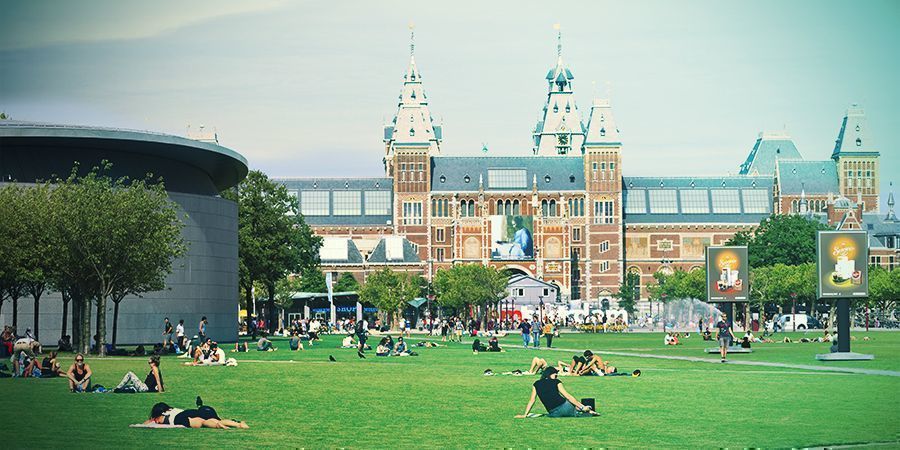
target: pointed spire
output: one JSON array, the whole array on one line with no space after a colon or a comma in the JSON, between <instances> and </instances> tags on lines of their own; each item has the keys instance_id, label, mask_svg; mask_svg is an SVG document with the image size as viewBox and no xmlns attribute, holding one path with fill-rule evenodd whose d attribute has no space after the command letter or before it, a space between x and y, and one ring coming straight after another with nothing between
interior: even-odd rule
<instances>
[{"instance_id":1,"label":"pointed spire","mask_svg":"<svg viewBox=\"0 0 900 450\"><path fill-rule=\"evenodd\" d=\"M415 26L412 22L409 24L410 34L410 57L412 58L414 57L415 43L414 38L415 40L415 35L414 30Z\"/></svg>"},{"instance_id":2,"label":"pointed spire","mask_svg":"<svg viewBox=\"0 0 900 450\"><path fill-rule=\"evenodd\" d=\"M805 188L805 183L801 183L801 198L799 204L799 213L804 216L809 215L810 211L808 207L808 200L806 199Z\"/></svg>"},{"instance_id":3,"label":"pointed spire","mask_svg":"<svg viewBox=\"0 0 900 450\"><path fill-rule=\"evenodd\" d=\"M894 184L890 181L889 186L890 190L887 201L888 211L885 221L898 221L897 217L895 214L894 209L895 203L892 186Z\"/></svg>"},{"instance_id":4,"label":"pointed spire","mask_svg":"<svg viewBox=\"0 0 900 450\"><path fill-rule=\"evenodd\" d=\"M556 23L555 25L554 23L554 29L557 30L557 47L558 57L561 58L562 50L561 29L561 25L560 23Z\"/></svg>"}]
</instances>

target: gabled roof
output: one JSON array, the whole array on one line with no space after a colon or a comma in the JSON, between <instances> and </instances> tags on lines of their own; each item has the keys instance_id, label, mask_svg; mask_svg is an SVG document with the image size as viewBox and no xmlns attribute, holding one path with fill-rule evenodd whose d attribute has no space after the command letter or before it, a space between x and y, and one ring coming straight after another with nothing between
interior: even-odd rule
<instances>
[{"instance_id":1,"label":"gabled roof","mask_svg":"<svg viewBox=\"0 0 900 450\"><path fill-rule=\"evenodd\" d=\"M393 263L396 264L411 264L420 263L421 261L415 248L412 243L405 238L400 236L390 236L381 239L368 257L368 263L385 264Z\"/></svg>"},{"instance_id":2,"label":"gabled roof","mask_svg":"<svg viewBox=\"0 0 900 450\"><path fill-rule=\"evenodd\" d=\"M363 258L355 244L351 239L338 237L324 237L322 246L319 251L320 261L325 264L363 264Z\"/></svg>"},{"instance_id":3,"label":"gabled roof","mask_svg":"<svg viewBox=\"0 0 900 450\"><path fill-rule=\"evenodd\" d=\"M835 161L810 161L788 160L777 160L776 165L776 180L781 194L798 195L802 192L813 195L821 195L839 192L837 169Z\"/></svg>"},{"instance_id":4,"label":"gabled roof","mask_svg":"<svg viewBox=\"0 0 900 450\"><path fill-rule=\"evenodd\" d=\"M550 288L555 290L559 289L555 285L545 282L536 278L521 274L517 274L510 277L507 284L507 288L512 287L526 287L533 286Z\"/></svg>"},{"instance_id":5,"label":"gabled roof","mask_svg":"<svg viewBox=\"0 0 900 450\"><path fill-rule=\"evenodd\" d=\"M843 120L839 134L835 142L835 147L833 151L832 158L836 158L839 156L845 156L849 154L863 156L878 156L868 126L864 111L859 105L854 104L849 107Z\"/></svg>"},{"instance_id":6,"label":"gabled roof","mask_svg":"<svg viewBox=\"0 0 900 450\"><path fill-rule=\"evenodd\" d=\"M791 160L802 159L802 156L789 136L783 133L760 133L760 134L753 148L745 161L740 167L739 175L773 175L775 172L775 165L777 160Z\"/></svg>"},{"instance_id":7,"label":"gabled roof","mask_svg":"<svg viewBox=\"0 0 900 450\"><path fill-rule=\"evenodd\" d=\"M568 156L484 157L453 157L441 156L432 158L432 169L431 190L441 192L477 192L479 188L479 179L483 181L485 191L517 191L530 192L536 178L538 191L565 191L585 189L583 158ZM525 171L525 186L497 188L491 185L491 171L497 169L517 169Z\"/></svg>"}]
</instances>

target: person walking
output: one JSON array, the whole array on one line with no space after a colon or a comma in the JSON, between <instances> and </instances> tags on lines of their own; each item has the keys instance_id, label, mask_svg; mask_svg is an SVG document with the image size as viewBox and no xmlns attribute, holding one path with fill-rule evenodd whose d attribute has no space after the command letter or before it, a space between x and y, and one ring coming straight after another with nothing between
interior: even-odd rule
<instances>
[{"instance_id":1,"label":"person walking","mask_svg":"<svg viewBox=\"0 0 900 450\"><path fill-rule=\"evenodd\" d=\"M357 337L358 341L358 356L365 359L364 352L366 346L366 342L368 335L368 323L365 318L361 318L355 325L355 333Z\"/></svg>"},{"instance_id":2,"label":"person walking","mask_svg":"<svg viewBox=\"0 0 900 450\"><path fill-rule=\"evenodd\" d=\"M522 335L523 345L527 350L530 340L531 336L531 323L527 320L523 320L518 327L521 331Z\"/></svg>"},{"instance_id":3,"label":"person walking","mask_svg":"<svg viewBox=\"0 0 900 450\"><path fill-rule=\"evenodd\" d=\"M164 338L163 339L163 347L167 349L172 342L173 344L173 336L174 330L172 325L168 317L164 317L164 330L162 334Z\"/></svg>"},{"instance_id":4,"label":"person walking","mask_svg":"<svg viewBox=\"0 0 900 450\"><path fill-rule=\"evenodd\" d=\"M175 328L175 336L176 340L175 345L176 353L181 353L181 348L185 347L184 338L185 340L184 320L180 319L178 324Z\"/></svg>"},{"instance_id":5,"label":"person walking","mask_svg":"<svg viewBox=\"0 0 900 450\"><path fill-rule=\"evenodd\" d=\"M532 343L534 348L539 348L540 344L541 326L540 322L538 321L537 317L533 317L531 323Z\"/></svg>"},{"instance_id":6,"label":"person walking","mask_svg":"<svg viewBox=\"0 0 900 450\"><path fill-rule=\"evenodd\" d=\"M722 314L721 319L716 326L716 338L720 348L721 360L722 364L726 362L728 347L730 347L735 338L730 325L728 323L726 314Z\"/></svg>"},{"instance_id":7,"label":"person walking","mask_svg":"<svg viewBox=\"0 0 900 450\"><path fill-rule=\"evenodd\" d=\"M198 325L198 335L201 340L202 341L206 339L207 335L207 329L208 321L206 316L203 316L200 321Z\"/></svg>"},{"instance_id":8,"label":"person walking","mask_svg":"<svg viewBox=\"0 0 900 450\"><path fill-rule=\"evenodd\" d=\"M545 323L543 327L542 331L547 340L547 348L552 348L552 340L554 336L554 325L552 321L545 319Z\"/></svg>"}]
</instances>

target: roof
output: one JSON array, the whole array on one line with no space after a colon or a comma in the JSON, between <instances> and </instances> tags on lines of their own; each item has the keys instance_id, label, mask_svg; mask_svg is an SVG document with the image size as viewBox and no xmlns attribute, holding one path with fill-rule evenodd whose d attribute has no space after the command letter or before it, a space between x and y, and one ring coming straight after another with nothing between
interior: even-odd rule
<instances>
[{"instance_id":1,"label":"roof","mask_svg":"<svg viewBox=\"0 0 900 450\"><path fill-rule=\"evenodd\" d=\"M10 149L16 146L28 146L33 154L43 147L56 149L63 148L77 150L87 148L119 152L182 162L195 167L206 173L219 192L235 186L246 177L248 170L247 160L234 150L211 142L194 140L178 136L146 131L104 127L56 124L5 120L0 122L0 148Z\"/></svg>"},{"instance_id":2,"label":"roof","mask_svg":"<svg viewBox=\"0 0 900 450\"><path fill-rule=\"evenodd\" d=\"M363 264L363 257L355 244L350 238L334 237L328 237L324 237L322 246L319 250L320 262L327 264Z\"/></svg>"},{"instance_id":3,"label":"roof","mask_svg":"<svg viewBox=\"0 0 900 450\"><path fill-rule=\"evenodd\" d=\"M387 264L391 263L400 264L409 264L420 263L421 261L413 244L403 237L397 236L390 236L381 239L372 251L368 259L368 263L378 263Z\"/></svg>"},{"instance_id":4,"label":"roof","mask_svg":"<svg viewBox=\"0 0 900 450\"><path fill-rule=\"evenodd\" d=\"M773 212L773 190L772 179L768 177L732 176L730 177L623 177L624 220L626 224L655 223L689 223L714 224L723 223L757 224Z\"/></svg>"},{"instance_id":5,"label":"roof","mask_svg":"<svg viewBox=\"0 0 900 450\"><path fill-rule=\"evenodd\" d=\"M482 180L485 191L530 191L536 178L538 191L568 191L585 189L583 158L568 156L484 157L451 157L441 156L432 158L432 171L431 190L438 192L477 192L479 188L479 180ZM524 183L500 184L497 176L503 169L515 171L524 171ZM521 172L514 175L518 179L522 179Z\"/></svg>"},{"instance_id":6,"label":"roof","mask_svg":"<svg viewBox=\"0 0 900 450\"><path fill-rule=\"evenodd\" d=\"M517 287L522 286L526 287L528 286L547 287L556 290L559 288L552 284L543 281L536 278L521 274L517 274L509 278L507 285L508 288L515 286Z\"/></svg>"},{"instance_id":7,"label":"roof","mask_svg":"<svg viewBox=\"0 0 900 450\"><path fill-rule=\"evenodd\" d=\"M297 195L300 206L300 210L307 224L315 226L382 226L391 224L393 217L393 179L384 177L368 178L297 178L275 177L272 181L283 184L292 194ZM335 206L335 192L349 192L358 193L357 212L339 211ZM327 197L320 206L325 207L317 212L311 210L310 205L304 206L304 199L306 195L315 192L325 192ZM373 210L373 192L383 192L378 211ZM342 203L344 207L348 206L346 198Z\"/></svg>"},{"instance_id":8,"label":"roof","mask_svg":"<svg viewBox=\"0 0 900 450\"><path fill-rule=\"evenodd\" d=\"M761 133L745 162L741 164L739 174L744 175L773 175L775 172L776 161L788 159L793 160L802 158L794 143L786 134Z\"/></svg>"},{"instance_id":9,"label":"roof","mask_svg":"<svg viewBox=\"0 0 900 450\"><path fill-rule=\"evenodd\" d=\"M851 154L858 156L878 156L879 154L875 149L864 111L858 104L852 104L848 109L843 119L839 134L835 142L835 146L832 154L832 158L837 158L838 156Z\"/></svg>"},{"instance_id":10,"label":"roof","mask_svg":"<svg viewBox=\"0 0 900 450\"><path fill-rule=\"evenodd\" d=\"M839 192L837 169L835 161L813 161L779 160L776 164L777 169L776 181L779 185L779 193L791 195L800 194L803 190L807 194L820 195Z\"/></svg>"}]
</instances>

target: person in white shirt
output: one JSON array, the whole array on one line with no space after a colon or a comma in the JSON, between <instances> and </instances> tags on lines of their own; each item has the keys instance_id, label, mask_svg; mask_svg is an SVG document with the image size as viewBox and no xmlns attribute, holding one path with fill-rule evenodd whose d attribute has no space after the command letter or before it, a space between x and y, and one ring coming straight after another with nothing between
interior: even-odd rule
<instances>
[{"instance_id":1,"label":"person in white shirt","mask_svg":"<svg viewBox=\"0 0 900 450\"><path fill-rule=\"evenodd\" d=\"M175 333L176 337L175 341L176 353L180 353L180 348L183 348L185 346L184 339L185 336L184 331L184 319L178 321L179 322L175 329Z\"/></svg>"}]
</instances>

